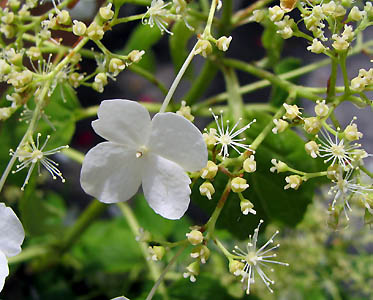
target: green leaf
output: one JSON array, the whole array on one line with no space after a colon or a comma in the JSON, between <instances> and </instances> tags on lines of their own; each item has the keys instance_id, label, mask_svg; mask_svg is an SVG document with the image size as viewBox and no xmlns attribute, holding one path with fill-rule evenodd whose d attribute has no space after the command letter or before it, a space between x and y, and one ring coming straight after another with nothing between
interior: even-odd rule
<instances>
[{"instance_id":1,"label":"green leaf","mask_svg":"<svg viewBox=\"0 0 373 300\"><path fill-rule=\"evenodd\" d=\"M254 209L258 212L255 216L250 214L246 216L241 213L240 206L240 201L237 194L231 192L222 211L217 223L217 226L228 230L237 237L244 240L256 227L260 219L264 219L266 222L277 222L289 226L294 226L301 221L308 205L312 199L314 191L314 182L311 180L303 183L297 191L291 190L284 190L285 180L285 176L290 174L274 174L269 171L272 158L280 159L292 167L297 167L301 166L302 171L311 172L316 171L315 162L306 153L304 149L304 141L294 132L290 130L277 135L270 133L262 143L258 149L255 155L257 163L257 168L256 172L249 174L245 173L245 176L250 186L243 194L245 198L249 199L254 205ZM200 196L198 189L200 184L204 181L200 180L193 186L193 200L208 213L211 214L215 207L218 200L221 195L228 180L226 175L219 173L213 182L216 192L210 202L206 197ZM254 139L271 120L271 116L264 113L260 113L256 112L255 117L257 121L251 128L245 131L248 145ZM249 113L245 119L247 123L254 118L254 115Z\"/></svg>"},{"instance_id":2,"label":"green leaf","mask_svg":"<svg viewBox=\"0 0 373 300\"><path fill-rule=\"evenodd\" d=\"M263 33L262 36L262 43L267 53L269 66L273 66L277 64L280 59L284 41L282 37L281 37L275 32L278 30L276 25L269 21L264 24L265 28Z\"/></svg>"},{"instance_id":3,"label":"green leaf","mask_svg":"<svg viewBox=\"0 0 373 300\"><path fill-rule=\"evenodd\" d=\"M63 198L54 192L48 192L45 194L39 190L35 190L35 180L32 180L29 185L20 201L19 206L22 223L26 232L30 236L39 236L47 234L51 234L57 237L64 231L63 221L66 213L66 209Z\"/></svg>"},{"instance_id":4,"label":"green leaf","mask_svg":"<svg viewBox=\"0 0 373 300\"><path fill-rule=\"evenodd\" d=\"M101 272L125 272L143 266L145 262L134 236L128 226L125 219L121 218L111 220L99 221L90 226L80 239L74 246L72 250L73 255L83 266L86 271Z\"/></svg>"},{"instance_id":5,"label":"green leaf","mask_svg":"<svg viewBox=\"0 0 373 300\"><path fill-rule=\"evenodd\" d=\"M151 48L161 39L162 35L158 27L157 26L151 27L147 25L139 24L136 28L131 34L124 49L118 52L121 54L126 55L131 52L129 51L136 50L144 50L145 52L140 62L137 63L138 65L147 70L153 72L155 69L155 56Z\"/></svg>"},{"instance_id":6,"label":"green leaf","mask_svg":"<svg viewBox=\"0 0 373 300\"><path fill-rule=\"evenodd\" d=\"M291 57L282 60L277 64L276 64L274 68L274 72L277 76L278 75L291 71L300 67L301 63L300 59ZM288 96L288 92L285 90L277 86L273 86L272 89L271 94L271 98L270 103L275 106L279 107L284 103ZM295 83L297 80L297 78L292 78L291 82Z\"/></svg>"},{"instance_id":7,"label":"green leaf","mask_svg":"<svg viewBox=\"0 0 373 300\"><path fill-rule=\"evenodd\" d=\"M189 53L187 50L187 46L189 39L193 36L193 32L187 28L183 20L178 20L175 24L172 29L173 35L169 39L170 48L172 61L174 66L175 72L176 74L180 70ZM193 76L192 71L192 65L190 65L186 72L185 76L189 77Z\"/></svg>"}]
</instances>

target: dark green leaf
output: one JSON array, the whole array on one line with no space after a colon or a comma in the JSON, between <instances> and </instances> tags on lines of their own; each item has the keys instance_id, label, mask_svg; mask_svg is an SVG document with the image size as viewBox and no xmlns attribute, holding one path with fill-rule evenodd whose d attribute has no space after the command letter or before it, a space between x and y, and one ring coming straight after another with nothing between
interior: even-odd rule
<instances>
[{"instance_id":1,"label":"dark green leaf","mask_svg":"<svg viewBox=\"0 0 373 300\"><path fill-rule=\"evenodd\" d=\"M280 59L284 41L283 38L279 36L276 32L278 30L277 26L272 23L272 22L269 21L264 24L265 28L263 33L262 36L262 42L263 46L266 50L269 62L269 66L274 66Z\"/></svg>"}]
</instances>

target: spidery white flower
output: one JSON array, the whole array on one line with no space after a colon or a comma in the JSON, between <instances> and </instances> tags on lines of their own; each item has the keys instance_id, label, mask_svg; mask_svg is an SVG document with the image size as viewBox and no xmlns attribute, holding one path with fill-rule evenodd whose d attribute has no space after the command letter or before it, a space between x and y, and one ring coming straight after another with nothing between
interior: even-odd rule
<instances>
[{"instance_id":1,"label":"spidery white flower","mask_svg":"<svg viewBox=\"0 0 373 300\"><path fill-rule=\"evenodd\" d=\"M5 278L9 275L9 271L7 257L11 257L16 255L21 252L21 245L23 242L25 234L21 223L11 208L6 207L4 203L0 203L0 291L4 288Z\"/></svg>"},{"instance_id":2,"label":"spidery white flower","mask_svg":"<svg viewBox=\"0 0 373 300\"><path fill-rule=\"evenodd\" d=\"M85 192L105 203L114 203L128 200L135 195L141 183L144 194L150 206L155 212L168 219L178 219L182 217L187 209L190 201L190 179L184 171L198 171L207 165L207 148L200 131L187 119L174 113L157 113L151 121L148 111L141 105L133 100L103 100L98 110L98 119L91 123L96 133L109 141L97 145L88 152L83 162L81 174L81 184Z\"/></svg>"},{"instance_id":3,"label":"spidery white flower","mask_svg":"<svg viewBox=\"0 0 373 300\"><path fill-rule=\"evenodd\" d=\"M319 139L321 144L319 147L319 156L325 158L324 163L331 161L331 167L336 163L340 165L345 169L349 168L353 168L351 162L353 159L353 155L357 154L357 149L361 147L361 145L356 143L352 144L345 142L343 138L339 140L336 134L334 142L329 133L324 130L320 131L325 140Z\"/></svg>"},{"instance_id":4,"label":"spidery white flower","mask_svg":"<svg viewBox=\"0 0 373 300\"><path fill-rule=\"evenodd\" d=\"M270 285L275 283L263 271L262 267L268 268L270 263L283 265L288 266L289 264L273 260L271 259L277 256L275 253L270 255L270 252L280 247L280 243L268 249L266 249L269 245L273 243L273 239L280 231L276 231L268 241L261 247L257 250L257 243L259 230L260 226L263 222L261 219L257 227L254 231L254 235L249 237L249 241L247 244L246 251L242 250L237 245L233 251L233 252L241 258L241 262L245 264L241 273L242 278L241 282L247 282L246 294L250 294L250 285L255 283L255 278L254 271L256 271L267 287L272 294L273 290L271 289ZM272 271L274 269L269 269Z\"/></svg>"},{"instance_id":5,"label":"spidery white flower","mask_svg":"<svg viewBox=\"0 0 373 300\"><path fill-rule=\"evenodd\" d=\"M151 4L152 5L147 7L147 11L144 15L142 19L142 23L145 25L149 25L151 28L155 24L160 30L163 34L164 31L171 35L173 35L174 34L167 29L168 23L166 20L168 18L172 18L176 16L172 14L165 8L172 4L172 2L165 3L163 0L152 0Z\"/></svg>"},{"instance_id":6,"label":"spidery white flower","mask_svg":"<svg viewBox=\"0 0 373 300\"><path fill-rule=\"evenodd\" d=\"M232 147L237 153L242 154L237 148L238 147L242 148L246 150L250 150L254 153L256 152L250 148L250 145L246 145L239 142L247 140L244 138L234 138L249 128L252 124L256 122L255 118L252 122L251 122L240 129L234 132L239 123L242 119L240 118L232 128L233 129L229 129L229 120L226 121L226 129L224 126L223 111L220 112L220 125L219 122L219 117L214 114L211 108L209 109L213 116L215 120L217 126L218 132L215 134L217 141L214 145L220 144L222 148L219 154L223 157L223 159L229 156L229 152L228 147Z\"/></svg>"},{"instance_id":7,"label":"spidery white flower","mask_svg":"<svg viewBox=\"0 0 373 300\"><path fill-rule=\"evenodd\" d=\"M43 151L50 137L49 134L47 137L43 145L39 148L40 144L40 138L41 134L38 132L36 143L29 143L24 146L20 148L15 152L11 149L10 151L10 155L16 155L18 159L21 163L15 167L18 169L11 173L16 173L26 168L29 168L28 172L21 190L24 190L24 188L28 183L30 177L36 164L38 167L39 176L40 174L40 163L44 166L51 175L53 179L57 179L58 176L64 183L65 181L62 174L58 168L58 163L47 157L48 156L58 153L63 149L68 148L68 146L61 146L51 150Z\"/></svg>"},{"instance_id":8,"label":"spidery white flower","mask_svg":"<svg viewBox=\"0 0 373 300\"><path fill-rule=\"evenodd\" d=\"M369 188L365 186L356 183L355 178L351 178L354 170L350 169L343 178L343 170L336 171L336 181L332 181L336 184L332 187L331 187L328 193L331 194L335 194L334 198L332 202L332 210L335 210L335 206L339 200L343 203L344 214L345 214L347 220L349 220L348 213L347 215L347 210L351 212L352 210L348 200L355 194L365 196L367 192L372 192L373 188Z\"/></svg>"}]
</instances>

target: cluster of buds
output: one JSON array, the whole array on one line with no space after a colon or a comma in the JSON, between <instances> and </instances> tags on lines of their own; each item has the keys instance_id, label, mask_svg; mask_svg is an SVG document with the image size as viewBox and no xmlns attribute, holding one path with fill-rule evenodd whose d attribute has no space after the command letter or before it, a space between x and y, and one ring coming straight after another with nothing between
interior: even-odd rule
<instances>
[{"instance_id":1,"label":"cluster of buds","mask_svg":"<svg viewBox=\"0 0 373 300\"><path fill-rule=\"evenodd\" d=\"M216 47L221 51L227 51L232 40L232 36L226 37L227 36L223 36L216 40L212 37L209 39L201 38L198 41L195 47L194 54L196 55L198 54L206 58L211 54L213 50L212 45L210 40L211 38L212 42L214 42Z\"/></svg>"},{"instance_id":2,"label":"cluster of buds","mask_svg":"<svg viewBox=\"0 0 373 300\"><path fill-rule=\"evenodd\" d=\"M351 89L357 92L361 92L369 85L373 84L373 70L371 67L368 71L364 69L360 69L359 72L358 76L352 79L351 82Z\"/></svg>"}]
</instances>

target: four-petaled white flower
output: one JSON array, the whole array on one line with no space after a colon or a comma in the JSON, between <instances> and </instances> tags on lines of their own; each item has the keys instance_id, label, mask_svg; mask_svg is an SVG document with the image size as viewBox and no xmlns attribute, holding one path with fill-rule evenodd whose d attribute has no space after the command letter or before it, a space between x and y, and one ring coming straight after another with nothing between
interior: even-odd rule
<instances>
[{"instance_id":1,"label":"four-petaled white flower","mask_svg":"<svg viewBox=\"0 0 373 300\"><path fill-rule=\"evenodd\" d=\"M252 122L251 122L240 129L234 132L239 123L242 119L240 118L232 128L233 129L229 129L229 120L226 121L227 126L225 130L224 128L223 111L220 112L220 125L219 122L219 117L214 114L211 108L209 109L212 114L215 120L217 126L218 132L215 133L217 142L215 144L221 144L221 150L219 154L223 157L223 159L229 156L229 152L228 147L232 147L237 153L242 154L237 148L238 147L242 148L246 150L250 150L254 153L256 152L250 148L250 145L246 145L239 142L247 140L244 138L234 138L249 128L252 124L256 122L255 118Z\"/></svg>"},{"instance_id":2,"label":"four-petaled white flower","mask_svg":"<svg viewBox=\"0 0 373 300\"><path fill-rule=\"evenodd\" d=\"M11 257L16 255L21 252L21 245L23 242L25 234L21 223L11 208L6 207L4 203L0 203L0 291L2 290L5 282L5 278L9 275L9 271L7 257Z\"/></svg>"},{"instance_id":3,"label":"four-petaled white flower","mask_svg":"<svg viewBox=\"0 0 373 300\"><path fill-rule=\"evenodd\" d=\"M246 252L235 245L235 250L232 251L241 258L241 262L244 263L243 271L240 272L242 277L242 282L248 281L247 282L246 294L250 294L250 284L255 283L254 270L257 272L271 293L273 293L273 291L269 285L276 283L266 275L262 269L262 267L268 268L267 264L270 263L283 265L288 266L289 264L272 260L271 258L275 258L277 255L268 253L280 247L280 243L268 249L266 249L268 245L272 244L274 238L280 231L276 231L268 241L261 247L257 250L257 243L259 230L260 226L263 222L261 219L257 227L254 231L253 238L250 234L249 238L249 242L247 243Z\"/></svg>"},{"instance_id":4,"label":"four-petaled white flower","mask_svg":"<svg viewBox=\"0 0 373 300\"><path fill-rule=\"evenodd\" d=\"M178 219L182 217L187 209L190 201L189 196L191 192L189 185L191 181L185 171L198 171L207 165L207 148L200 131L187 119L174 113L157 113L151 121L148 111L136 101L118 100L103 100L98 111L98 120L91 123L96 133L109 141L97 145L88 152L83 163L81 173L81 184L86 193L98 198L103 203L114 203L127 200L135 195L141 183L145 197L151 207L155 212L168 219Z\"/></svg>"},{"instance_id":5,"label":"four-petaled white flower","mask_svg":"<svg viewBox=\"0 0 373 300\"><path fill-rule=\"evenodd\" d=\"M147 7L147 11L144 15L142 19L142 23L145 25L149 24L150 28L154 26L154 24L160 29L161 33L166 32L171 35L173 35L173 33L167 29L168 25L167 19L177 17L168 11L170 10L165 9L173 3L171 2L166 3L162 0L152 0L151 4L152 5Z\"/></svg>"}]
</instances>

